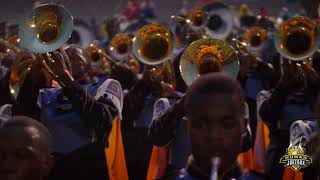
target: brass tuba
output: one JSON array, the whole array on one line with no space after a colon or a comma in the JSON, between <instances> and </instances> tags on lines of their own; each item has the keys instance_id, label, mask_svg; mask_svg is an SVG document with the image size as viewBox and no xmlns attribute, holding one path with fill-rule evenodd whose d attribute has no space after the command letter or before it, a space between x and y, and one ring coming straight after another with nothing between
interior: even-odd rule
<instances>
[{"instance_id":1,"label":"brass tuba","mask_svg":"<svg viewBox=\"0 0 320 180\"><path fill-rule=\"evenodd\" d=\"M115 60L120 61L127 60L128 58L131 53L132 47L132 39L129 35L120 33L113 37L111 41L108 49L109 49L110 54Z\"/></svg>"},{"instance_id":2,"label":"brass tuba","mask_svg":"<svg viewBox=\"0 0 320 180\"><path fill-rule=\"evenodd\" d=\"M68 40L72 33L73 29L73 18L69 11L60 5L52 4L45 4L39 6L32 11L27 17L25 21L20 25L19 34L20 39L21 37L20 46L32 52L37 53L46 53L51 52L59 48Z\"/></svg>"},{"instance_id":3,"label":"brass tuba","mask_svg":"<svg viewBox=\"0 0 320 180\"><path fill-rule=\"evenodd\" d=\"M237 56L233 47L224 41L216 39L210 38L202 38L202 39L195 41L188 46L184 52L181 57L180 66L180 72L183 79L188 86L192 84L199 76L212 72L222 72L231 77L235 79L237 76L239 69L239 61Z\"/></svg>"},{"instance_id":4,"label":"brass tuba","mask_svg":"<svg viewBox=\"0 0 320 180\"><path fill-rule=\"evenodd\" d=\"M214 2L204 6L203 8L208 14L208 20L206 21L207 31L210 37L217 39L224 40L229 36L233 29L234 23L234 16L226 5L220 2Z\"/></svg>"},{"instance_id":5,"label":"brass tuba","mask_svg":"<svg viewBox=\"0 0 320 180\"><path fill-rule=\"evenodd\" d=\"M158 24L151 24L145 26L138 31L133 39L133 55L141 62L148 65L154 65L159 64L170 59L170 57L172 54L175 46L175 42L173 33L166 27L162 25Z\"/></svg>"},{"instance_id":6,"label":"brass tuba","mask_svg":"<svg viewBox=\"0 0 320 180\"><path fill-rule=\"evenodd\" d=\"M296 17L282 23L279 27L275 37L275 45L279 53L284 57L290 60L295 61L303 61L307 58L311 56L319 47L319 34L316 22L310 19L303 17Z\"/></svg>"},{"instance_id":7,"label":"brass tuba","mask_svg":"<svg viewBox=\"0 0 320 180\"><path fill-rule=\"evenodd\" d=\"M21 47L30 51L34 53L38 53L44 66L50 73L53 77L58 78L54 73L49 67L44 59L45 58L44 54L46 54L47 58L52 61L49 53L54 51L60 48L61 52L65 58L66 62L61 62L67 67L71 67L68 57L64 50L61 46L69 39L72 33L73 29L73 18L70 12L61 5L53 4L44 4L36 7L31 13L26 16L26 18L20 26L19 30L20 44Z\"/></svg>"}]
</instances>

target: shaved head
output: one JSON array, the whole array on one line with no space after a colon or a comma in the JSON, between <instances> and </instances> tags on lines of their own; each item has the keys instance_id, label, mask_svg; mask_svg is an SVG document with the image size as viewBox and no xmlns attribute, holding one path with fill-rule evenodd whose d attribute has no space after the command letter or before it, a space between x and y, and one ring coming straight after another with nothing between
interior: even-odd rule
<instances>
[{"instance_id":1,"label":"shaved head","mask_svg":"<svg viewBox=\"0 0 320 180\"><path fill-rule=\"evenodd\" d=\"M2 130L4 128L22 128L31 133L33 137L35 137L37 139L37 143L39 146L39 147L43 154L44 153L48 155L51 153L51 136L47 128L37 121L29 117L23 116L14 116L12 119L3 124Z\"/></svg>"},{"instance_id":2,"label":"shaved head","mask_svg":"<svg viewBox=\"0 0 320 180\"><path fill-rule=\"evenodd\" d=\"M211 73L203 75L192 84L188 90L186 95L185 106L187 108L189 108L200 103L198 99L200 95L201 96L208 96L208 94L226 94L233 95L239 102L239 104L245 104L245 100L242 88L239 83L235 80L221 73Z\"/></svg>"},{"instance_id":3,"label":"shaved head","mask_svg":"<svg viewBox=\"0 0 320 180\"><path fill-rule=\"evenodd\" d=\"M51 138L50 134L46 128L41 124L35 120L31 118L23 116L16 116L4 123L0 130L0 180L41 180L49 174L51 169L53 165L53 159L51 155Z\"/></svg>"},{"instance_id":4,"label":"shaved head","mask_svg":"<svg viewBox=\"0 0 320 180\"><path fill-rule=\"evenodd\" d=\"M245 113L245 102L241 87L237 81L220 73L212 73L201 76L191 85L187 92L185 102L185 113L188 120L187 124L193 158L193 163L201 169L205 174L210 174L211 168L211 159L215 157L221 158L221 163L219 166L219 173L223 172L236 163L238 154L241 152L241 147L242 141L241 137L246 128Z\"/></svg>"}]
</instances>

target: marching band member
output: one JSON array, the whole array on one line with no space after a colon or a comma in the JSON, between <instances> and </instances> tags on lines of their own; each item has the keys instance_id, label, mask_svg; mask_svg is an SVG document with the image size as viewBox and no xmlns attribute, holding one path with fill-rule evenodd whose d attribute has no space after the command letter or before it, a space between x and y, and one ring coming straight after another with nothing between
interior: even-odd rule
<instances>
[{"instance_id":1,"label":"marching band member","mask_svg":"<svg viewBox=\"0 0 320 180\"><path fill-rule=\"evenodd\" d=\"M0 161L1 159L0 168L0 179L5 180L13 179L16 180L24 180L28 179L41 180L47 179L48 176L54 164L53 158L51 154L51 136L49 130L40 123L33 119L29 117L23 116L14 116L8 121L4 123L3 127L0 128Z\"/></svg>"},{"instance_id":2,"label":"marching band member","mask_svg":"<svg viewBox=\"0 0 320 180\"><path fill-rule=\"evenodd\" d=\"M52 56L52 59L45 58L45 61L50 69L55 74L55 78L59 83L63 89L59 91L53 89L43 90L40 94L40 98L42 113L47 118L45 123L51 132L53 137L53 151L62 154L67 154L92 142L97 142L100 144L98 150L105 150L106 158L106 162L108 169L110 179L116 178L127 179L126 168L120 128L121 113L123 104L123 94L121 86L117 80L109 79L101 83L85 87L81 87L79 83L75 81L72 75L63 63L68 58L59 52L55 52ZM114 172L116 167L121 167L122 171L121 174ZM53 109L49 107L53 102L56 97L58 105L53 105ZM121 138L116 138L118 136Z\"/></svg>"},{"instance_id":3,"label":"marching band member","mask_svg":"<svg viewBox=\"0 0 320 180\"><path fill-rule=\"evenodd\" d=\"M242 137L246 133L245 102L240 85L234 80L221 74L213 73L212 74L201 76L188 90L182 106L183 106L187 119L188 137L189 135L191 146L191 154L186 168L171 175L163 179L172 179L176 180L181 179L189 180L204 179L209 179L213 169L211 161L214 157L219 157L220 159L217 169L218 179L264 179L258 175L249 173L243 175L237 164L237 157L241 151Z\"/></svg>"},{"instance_id":4,"label":"marching band member","mask_svg":"<svg viewBox=\"0 0 320 180\"><path fill-rule=\"evenodd\" d=\"M315 100L319 91L319 81L316 73L305 64L299 66L294 63L289 63L289 60L283 60L283 67L284 73L274 89L270 90L271 95L262 102L258 112L264 122L268 125L270 132L270 142L267 161L267 175L269 175L271 179L282 179L284 167L278 163L281 156L286 153L286 149L289 145L289 129L291 124L296 120L314 117L314 106ZM266 94L267 93L262 91L260 95Z\"/></svg>"}]
</instances>

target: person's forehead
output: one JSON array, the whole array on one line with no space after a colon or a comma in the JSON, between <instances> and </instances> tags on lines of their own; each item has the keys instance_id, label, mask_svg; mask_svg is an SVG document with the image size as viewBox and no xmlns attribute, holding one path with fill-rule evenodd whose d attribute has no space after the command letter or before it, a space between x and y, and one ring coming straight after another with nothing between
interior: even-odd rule
<instances>
[{"instance_id":1,"label":"person's forehead","mask_svg":"<svg viewBox=\"0 0 320 180\"><path fill-rule=\"evenodd\" d=\"M196 116L200 115L214 117L212 116L219 117L232 116L236 116L240 113L241 113L242 106L240 100L239 102L240 99L235 96L224 94L215 94L217 95L213 95L205 96L207 95L202 95L196 98L192 104L187 110L187 114L194 116L195 115Z\"/></svg>"},{"instance_id":2,"label":"person's forehead","mask_svg":"<svg viewBox=\"0 0 320 180\"><path fill-rule=\"evenodd\" d=\"M241 107L240 104L240 97L239 97L234 93L207 93L203 94L200 94L195 96L192 101L194 101L190 104L200 105L199 104L202 106L215 106L234 105L239 105L239 107Z\"/></svg>"}]
</instances>

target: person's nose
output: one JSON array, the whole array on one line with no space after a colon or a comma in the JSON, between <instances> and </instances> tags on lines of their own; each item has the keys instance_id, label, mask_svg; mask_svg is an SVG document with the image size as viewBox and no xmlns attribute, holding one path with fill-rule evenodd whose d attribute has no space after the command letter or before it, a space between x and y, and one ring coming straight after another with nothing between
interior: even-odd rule
<instances>
[{"instance_id":1,"label":"person's nose","mask_svg":"<svg viewBox=\"0 0 320 180\"><path fill-rule=\"evenodd\" d=\"M206 133L207 141L212 143L217 144L222 143L223 137L223 128L219 128L218 126L209 126L211 127L207 127L205 131L206 131Z\"/></svg>"}]
</instances>

